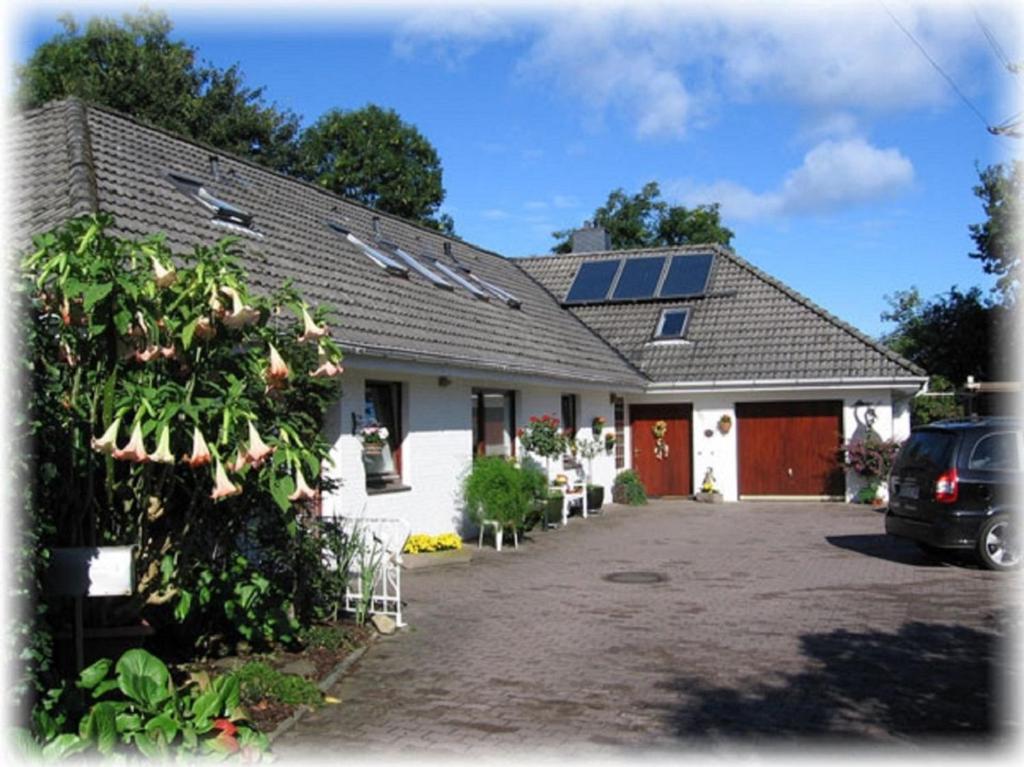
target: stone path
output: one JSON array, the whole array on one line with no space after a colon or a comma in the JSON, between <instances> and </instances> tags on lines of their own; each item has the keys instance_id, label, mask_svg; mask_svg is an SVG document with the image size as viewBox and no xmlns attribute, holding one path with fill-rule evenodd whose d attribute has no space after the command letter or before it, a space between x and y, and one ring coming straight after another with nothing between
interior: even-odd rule
<instances>
[{"instance_id":1,"label":"stone path","mask_svg":"<svg viewBox=\"0 0 1024 767\"><path fill-rule=\"evenodd\" d=\"M369 756L541 755L628 758L643 751L763 750L766 746L845 743L928 744L939 738L968 747L996 743L1013 726L1002 680L1018 680L1016 659L1002 654L1019 600L1011 577L982 571L966 560L929 561L913 545L884 537L882 516L868 507L837 504L744 503L715 506L683 501L657 501L640 508L610 507L604 515L548 532L535 531L518 551L485 549L468 565L410 571L403 582L409 628L376 644L332 691L343 703L314 712L274 744L280 759ZM611 582L606 577L623 573L628 582Z\"/></svg>"}]
</instances>

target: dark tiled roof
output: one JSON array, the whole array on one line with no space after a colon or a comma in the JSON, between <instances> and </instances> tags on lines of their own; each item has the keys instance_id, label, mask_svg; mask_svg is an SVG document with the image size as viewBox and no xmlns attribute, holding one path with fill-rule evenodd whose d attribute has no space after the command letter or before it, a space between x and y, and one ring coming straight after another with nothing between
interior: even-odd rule
<instances>
[{"instance_id":1,"label":"dark tiled roof","mask_svg":"<svg viewBox=\"0 0 1024 767\"><path fill-rule=\"evenodd\" d=\"M713 252L716 256L705 296L675 301L574 306L570 310L655 382L682 382L893 377L921 377L925 372L723 247L701 245L660 249L530 257L517 262L549 289L558 300L565 298L581 261L646 255ZM662 310L671 307L690 307L687 343L650 343Z\"/></svg>"},{"instance_id":2,"label":"dark tiled roof","mask_svg":"<svg viewBox=\"0 0 1024 767\"><path fill-rule=\"evenodd\" d=\"M171 171L198 178L211 193L251 213L260 238L242 233L247 269L257 289L273 289L290 277L308 299L335 309L334 337L350 352L482 369L637 387L646 381L613 349L564 310L548 292L510 260L439 233L369 209L315 187L139 123L127 117L70 99L20 115L15 146L20 161L15 179L19 203L14 213L17 242L79 214L101 210L114 215L118 234L137 238L162 230L170 246L180 253L237 232L211 222L209 214L175 188L165 175ZM453 260L443 255L443 243L450 239L453 255L478 275L510 291L523 302L521 309L512 309L496 299L484 303L457 286L454 292L440 290L415 273L407 279L388 275L324 224L329 218L345 226L364 242L373 243L373 216L379 215L383 235L412 254L428 253L454 266ZM218 158L216 178L211 167L211 156Z\"/></svg>"}]
</instances>

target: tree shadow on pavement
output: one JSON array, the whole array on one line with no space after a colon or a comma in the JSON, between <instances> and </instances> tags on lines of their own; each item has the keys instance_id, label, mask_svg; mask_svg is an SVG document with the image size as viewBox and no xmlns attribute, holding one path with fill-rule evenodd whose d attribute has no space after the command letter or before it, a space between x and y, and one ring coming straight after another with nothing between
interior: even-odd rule
<instances>
[{"instance_id":1,"label":"tree shadow on pavement","mask_svg":"<svg viewBox=\"0 0 1024 767\"><path fill-rule=\"evenodd\" d=\"M1000 692L993 679L1000 648L998 636L962 626L913 622L894 633L879 631L853 632L845 630L801 636L801 646L810 668L799 673L762 676L734 687L709 684L706 676L683 676L665 685L679 695L680 703L668 713L670 725L677 736L685 738L729 738L815 736L873 741L933 739L939 736L957 737L960 742L991 743L999 733L996 710Z\"/></svg>"}]
</instances>

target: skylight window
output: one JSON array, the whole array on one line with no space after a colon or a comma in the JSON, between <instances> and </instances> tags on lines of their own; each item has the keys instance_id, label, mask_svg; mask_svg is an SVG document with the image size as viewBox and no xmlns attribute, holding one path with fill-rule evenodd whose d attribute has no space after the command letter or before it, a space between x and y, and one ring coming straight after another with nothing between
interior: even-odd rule
<instances>
[{"instance_id":1,"label":"skylight window","mask_svg":"<svg viewBox=\"0 0 1024 767\"><path fill-rule=\"evenodd\" d=\"M442 272L444 275L470 292L476 297L482 300L489 300L490 296L485 292L479 288L442 262L435 259L432 262L435 268Z\"/></svg>"},{"instance_id":2,"label":"skylight window","mask_svg":"<svg viewBox=\"0 0 1024 767\"><path fill-rule=\"evenodd\" d=\"M659 319L654 336L655 340L674 339L679 339L683 338L688 323L689 309L684 308L682 309L667 309L662 312Z\"/></svg>"},{"instance_id":3,"label":"skylight window","mask_svg":"<svg viewBox=\"0 0 1024 767\"><path fill-rule=\"evenodd\" d=\"M398 276L408 277L408 268L394 260L377 249L372 247L355 236L346 228L332 221L327 221L327 226L337 233L341 235L358 248L375 264L389 273Z\"/></svg>"},{"instance_id":4,"label":"skylight window","mask_svg":"<svg viewBox=\"0 0 1024 767\"><path fill-rule=\"evenodd\" d=\"M378 239L379 244L387 249L396 256L409 267L438 287L447 290L455 290L452 284L425 266L416 258L393 243L382 239Z\"/></svg>"},{"instance_id":5,"label":"skylight window","mask_svg":"<svg viewBox=\"0 0 1024 767\"><path fill-rule=\"evenodd\" d=\"M469 278L479 285L494 296L503 301L509 306L516 309L521 308L522 302L509 292L471 273L468 273Z\"/></svg>"},{"instance_id":6,"label":"skylight window","mask_svg":"<svg viewBox=\"0 0 1024 767\"><path fill-rule=\"evenodd\" d=\"M242 209L211 194L200 181L184 175L175 173L168 173L167 177L180 192L191 198L212 214L213 220L242 227L251 230L253 223L253 215Z\"/></svg>"}]
</instances>

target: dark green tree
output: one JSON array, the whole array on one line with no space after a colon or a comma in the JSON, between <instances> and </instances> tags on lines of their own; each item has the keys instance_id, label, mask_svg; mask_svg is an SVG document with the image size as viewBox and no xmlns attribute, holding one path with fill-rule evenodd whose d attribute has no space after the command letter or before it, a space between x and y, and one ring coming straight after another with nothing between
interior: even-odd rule
<instances>
[{"instance_id":1,"label":"dark green tree","mask_svg":"<svg viewBox=\"0 0 1024 767\"><path fill-rule=\"evenodd\" d=\"M106 18L92 18L81 31L71 16L60 17L64 30L39 46L18 72L17 100L24 109L72 95L129 114L145 122L241 156L248 157L270 167L287 172L294 163L299 120L294 114L263 103L263 89L246 87L237 65L224 70L196 62L196 50L183 42L170 40L172 24L165 14L145 10L136 15L126 14L121 22Z\"/></svg>"},{"instance_id":2,"label":"dark green tree","mask_svg":"<svg viewBox=\"0 0 1024 767\"><path fill-rule=\"evenodd\" d=\"M979 171L980 184L974 187L974 192L982 201L987 220L982 223L968 226L977 249L969 255L980 260L986 273L998 275L997 288L1004 304L1015 304L1020 282L1020 261L1022 244L1019 227L1021 213L1022 185L1024 181L1024 165L1018 160L1008 167L998 163Z\"/></svg>"},{"instance_id":3,"label":"dark green tree","mask_svg":"<svg viewBox=\"0 0 1024 767\"><path fill-rule=\"evenodd\" d=\"M330 110L303 132L299 144L299 175L333 192L383 211L451 233L454 228L451 216L437 214L445 196L440 160L434 147L415 127L403 121L395 111L370 104L358 110Z\"/></svg>"},{"instance_id":4,"label":"dark green tree","mask_svg":"<svg viewBox=\"0 0 1024 767\"><path fill-rule=\"evenodd\" d=\"M592 217L593 223L607 230L612 249L624 249L694 244L716 243L729 246L734 233L720 222L719 204L700 205L693 208L670 205L661 198L659 185L653 181L644 185L639 193L630 196L621 188L611 191L605 204L597 208ZM552 233L557 241L551 251L557 253L571 252L572 229Z\"/></svg>"}]
</instances>

